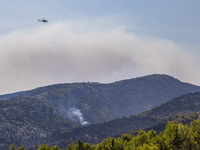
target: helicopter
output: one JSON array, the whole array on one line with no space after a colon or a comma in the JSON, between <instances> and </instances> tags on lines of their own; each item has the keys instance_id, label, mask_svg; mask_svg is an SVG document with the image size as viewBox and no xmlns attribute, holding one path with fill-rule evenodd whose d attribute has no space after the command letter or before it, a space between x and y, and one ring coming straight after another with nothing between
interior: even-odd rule
<instances>
[{"instance_id":1,"label":"helicopter","mask_svg":"<svg viewBox=\"0 0 200 150\"><path fill-rule=\"evenodd\" d=\"M47 19L41 18L43 19L38 19L39 22L47 23L49 21Z\"/></svg>"}]
</instances>

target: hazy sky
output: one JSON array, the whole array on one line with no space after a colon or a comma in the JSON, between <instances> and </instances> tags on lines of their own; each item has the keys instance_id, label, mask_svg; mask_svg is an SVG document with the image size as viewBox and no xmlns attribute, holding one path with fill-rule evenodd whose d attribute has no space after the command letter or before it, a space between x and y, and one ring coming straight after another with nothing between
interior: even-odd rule
<instances>
[{"instance_id":1,"label":"hazy sky","mask_svg":"<svg viewBox=\"0 0 200 150\"><path fill-rule=\"evenodd\" d=\"M32 89L38 87L57 83L80 82L102 82L104 83L151 74L158 73L171 75L185 82L189 82L200 86L200 71L199 67L200 61L200 21L199 17L200 11L200 0L167 0L163 1L155 0L33 0L0 0L0 41L0 94ZM47 18L49 23L44 24L37 21L40 18Z\"/></svg>"}]
</instances>

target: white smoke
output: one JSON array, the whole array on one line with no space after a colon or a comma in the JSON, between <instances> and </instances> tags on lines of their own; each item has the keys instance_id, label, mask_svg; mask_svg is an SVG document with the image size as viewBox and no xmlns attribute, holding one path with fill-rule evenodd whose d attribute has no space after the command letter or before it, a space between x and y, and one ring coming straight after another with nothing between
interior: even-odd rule
<instances>
[{"instance_id":1,"label":"white smoke","mask_svg":"<svg viewBox=\"0 0 200 150\"><path fill-rule=\"evenodd\" d=\"M78 119L81 124L85 126L89 125L90 123L87 121L85 121L81 112L81 110L74 107L72 107L72 109L71 107L67 113L68 117L72 120Z\"/></svg>"}]
</instances>

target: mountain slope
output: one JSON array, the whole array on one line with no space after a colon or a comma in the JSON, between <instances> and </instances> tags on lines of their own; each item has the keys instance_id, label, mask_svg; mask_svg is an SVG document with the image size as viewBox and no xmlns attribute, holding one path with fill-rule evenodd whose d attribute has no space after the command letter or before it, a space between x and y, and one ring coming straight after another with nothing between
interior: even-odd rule
<instances>
[{"instance_id":1,"label":"mountain slope","mask_svg":"<svg viewBox=\"0 0 200 150\"><path fill-rule=\"evenodd\" d=\"M198 118L200 109L200 92L197 93L190 93L174 99L166 103L156 107L149 111L144 112L127 118L117 119L110 121L105 123L92 125L84 127L74 129L70 131L60 131L55 133L48 137L48 141L52 141L48 145L58 145L61 147L65 147L73 141L77 141L79 138L81 141L88 142L94 144L101 142L102 140L112 136L117 137L124 133L128 133L131 131L135 131L143 129L147 129L148 130L153 129L159 131L163 131L167 122L172 120L185 123L189 123L193 120Z\"/></svg>"},{"instance_id":2,"label":"mountain slope","mask_svg":"<svg viewBox=\"0 0 200 150\"><path fill-rule=\"evenodd\" d=\"M165 104L160 105L151 110L140 114L140 115L156 117L156 118L160 118L170 116L171 114L175 115L176 114L184 113L195 112L199 112L200 108L200 92L195 92L197 93L189 93L185 95L175 98L174 99L170 101L165 103Z\"/></svg>"},{"instance_id":3,"label":"mountain slope","mask_svg":"<svg viewBox=\"0 0 200 150\"><path fill-rule=\"evenodd\" d=\"M60 138L56 139L56 137L65 137L63 140L70 142L76 137L85 138L85 134L83 131L91 132L86 139L90 140L97 131L100 133L99 138L92 139L94 142L107 136L112 129L113 135L123 132L140 128L147 128L150 126L156 125L158 120L150 116L140 117L141 119L136 116L132 117L132 121L127 118L123 118L123 127L120 125L122 121L115 118L129 117L127 116L145 111L162 103L166 102L175 97L191 92L200 91L200 87L186 83L185 83L166 75L150 75L148 76L115 82L110 84L90 83L81 83L61 84L43 87L32 90L0 96L0 122L1 120L0 129L1 138L0 141L0 148L3 143L9 147L9 144L14 143L18 145L24 145L29 146L38 144L54 140L57 142ZM96 123L102 123L107 122L103 126L99 127ZM114 124L106 121L114 120L112 119L116 119ZM93 125L80 128L76 128L91 124ZM115 129L119 130L119 132L115 133ZM95 129L90 131L90 128ZM66 133L68 138L66 138Z\"/></svg>"},{"instance_id":4,"label":"mountain slope","mask_svg":"<svg viewBox=\"0 0 200 150\"><path fill-rule=\"evenodd\" d=\"M69 118L73 120L82 124L87 122L92 124L105 122L113 119L128 116L142 112L150 109L158 105L166 102L174 98L190 92L196 92L200 91L200 87L185 83L166 75L150 75L148 76L120 81L109 84L91 83L83 83L61 84L38 88L37 89L13 95L15 96L27 97L42 100L47 103L51 104L56 108L60 110L60 114L65 118ZM7 96L8 99L8 95L4 95L4 99Z\"/></svg>"},{"instance_id":5,"label":"mountain slope","mask_svg":"<svg viewBox=\"0 0 200 150\"><path fill-rule=\"evenodd\" d=\"M14 143L20 147L21 143L26 143L27 146L36 144L42 141L42 139L43 139L48 136L53 132L63 129L73 128L78 126L78 124L73 123L68 119L63 119L59 114L57 110L53 108L53 106L44 103L43 101L29 98L12 98L14 99L4 101L0 101L0 147L3 146L7 145L7 147L10 143Z\"/></svg>"}]
</instances>

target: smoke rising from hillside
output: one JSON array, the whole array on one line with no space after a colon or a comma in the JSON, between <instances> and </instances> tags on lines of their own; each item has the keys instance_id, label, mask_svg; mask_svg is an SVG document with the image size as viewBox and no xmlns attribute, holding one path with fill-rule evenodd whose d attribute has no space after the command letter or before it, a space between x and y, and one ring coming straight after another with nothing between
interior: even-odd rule
<instances>
[{"instance_id":1,"label":"smoke rising from hillside","mask_svg":"<svg viewBox=\"0 0 200 150\"><path fill-rule=\"evenodd\" d=\"M21 31L17 31L0 37L0 63L1 77L0 82L1 84L0 89L1 93L6 93L34 88L40 86L63 82L76 82L85 81L106 82L110 82L127 78L131 78L154 73L162 73L171 75L184 81L200 84L199 76L200 76L199 66L198 65L200 62L197 56L185 51L182 47L170 41L160 39L136 36L135 34L126 32L121 28L116 28L102 32L94 29L85 31L80 28L76 29L78 25L72 27L65 23L56 23L58 24L47 25L43 27L31 30Z\"/></svg>"},{"instance_id":2,"label":"smoke rising from hillside","mask_svg":"<svg viewBox=\"0 0 200 150\"><path fill-rule=\"evenodd\" d=\"M91 124L87 121L85 121L81 112L81 110L74 107L73 107L69 109L68 113L68 117L72 120L78 119L81 124L85 126Z\"/></svg>"},{"instance_id":3,"label":"smoke rising from hillside","mask_svg":"<svg viewBox=\"0 0 200 150\"><path fill-rule=\"evenodd\" d=\"M63 99L57 100L57 103L60 115L65 118L67 118L71 120L81 124L81 125L86 126L90 124L90 122L86 121L84 118L82 113L80 109L77 108L73 97L70 93L68 93L68 97L67 99Z\"/></svg>"}]
</instances>

